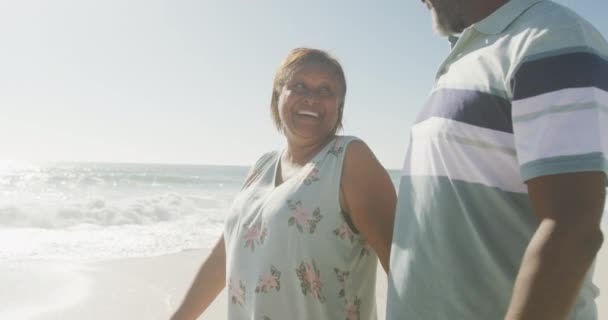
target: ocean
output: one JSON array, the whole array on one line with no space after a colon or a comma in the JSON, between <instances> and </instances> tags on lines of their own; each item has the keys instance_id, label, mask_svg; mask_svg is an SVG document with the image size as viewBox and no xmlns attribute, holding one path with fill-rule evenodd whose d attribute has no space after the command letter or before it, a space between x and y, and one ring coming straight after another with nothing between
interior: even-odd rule
<instances>
[{"instance_id":1,"label":"ocean","mask_svg":"<svg viewBox=\"0 0 608 320\"><path fill-rule=\"evenodd\" d=\"M0 164L0 259L58 259L103 260L119 258L155 256L202 248L211 248L222 232L224 217L247 172L249 167L233 166L139 164L97 163L70 163L16 164ZM389 170L392 181L398 188L399 170Z\"/></svg>"},{"instance_id":2,"label":"ocean","mask_svg":"<svg viewBox=\"0 0 608 320\"><path fill-rule=\"evenodd\" d=\"M223 230L224 216L248 171L247 167L186 165L88 163L49 163L34 165L13 164L0 166L0 258L78 259L101 260L117 258L153 256L178 252L186 250L211 247Z\"/></svg>"}]
</instances>

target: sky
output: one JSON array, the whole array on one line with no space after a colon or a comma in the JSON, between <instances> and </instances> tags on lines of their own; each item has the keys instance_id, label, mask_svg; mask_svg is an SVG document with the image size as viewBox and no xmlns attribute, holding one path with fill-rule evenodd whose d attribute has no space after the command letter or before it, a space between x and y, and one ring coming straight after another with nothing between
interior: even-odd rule
<instances>
[{"instance_id":1,"label":"sky","mask_svg":"<svg viewBox=\"0 0 608 320\"><path fill-rule=\"evenodd\" d=\"M272 124L269 108L273 76L280 62L291 49L304 46L327 50L339 59L345 70L348 86L344 117L344 134L357 136L366 141L383 165L391 169L400 168L405 154L409 130L432 85L436 68L450 50L447 41L433 33L430 13L420 1L309 0L304 2L285 0L102 0L0 0L0 161L73 161L249 165L265 152L284 147L285 141ZM558 2L568 6L593 23L604 36L608 36L608 2L604 0L563 0Z\"/></svg>"}]
</instances>

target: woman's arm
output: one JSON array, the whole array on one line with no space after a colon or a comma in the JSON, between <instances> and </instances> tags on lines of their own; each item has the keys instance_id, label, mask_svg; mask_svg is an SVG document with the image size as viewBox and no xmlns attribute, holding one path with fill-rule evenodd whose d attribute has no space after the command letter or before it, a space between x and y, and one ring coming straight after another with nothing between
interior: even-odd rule
<instances>
[{"instance_id":1,"label":"woman's arm","mask_svg":"<svg viewBox=\"0 0 608 320\"><path fill-rule=\"evenodd\" d=\"M226 263L224 237L222 236L216 244L211 253L203 263L182 303L170 320L193 320L203 313L206 309L225 286Z\"/></svg>"},{"instance_id":2,"label":"woman's arm","mask_svg":"<svg viewBox=\"0 0 608 320\"><path fill-rule=\"evenodd\" d=\"M354 225L375 251L384 269L388 273L396 200L396 195L394 187L387 172L379 162L365 143L357 140L350 143L346 150L341 181L341 204L344 211L349 214Z\"/></svg>"}]
</instances>

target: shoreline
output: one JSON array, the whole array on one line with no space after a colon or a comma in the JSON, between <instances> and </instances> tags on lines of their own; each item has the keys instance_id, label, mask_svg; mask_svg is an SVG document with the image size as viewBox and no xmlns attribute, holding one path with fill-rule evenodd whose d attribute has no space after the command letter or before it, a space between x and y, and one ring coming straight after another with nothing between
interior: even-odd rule
<instances>
[{"instance_id":1,"label":"shoreline","mask_svg":"<svg viewBox=\"0 0 608 320\"><path fill-rule=\"evenodd\" d=\"M37 260L0 261L0 281L3 285L0 291L0 319L23 320L74 320L78 319L101 320L111 319L116 320L127 319L168 320L183 298L200 265L208 253L209 249L199 249L155 257L131 258L94 262ZM604 245L597 257L594 281L601 291L596 301L598 307L599 319L608 318L608 245ZM198 320L226 320L227 297L225 288ZM386 300L386 276L380 266L378 270L377 293L378 319L384 320Z\"/></svg>"}]
</instances>

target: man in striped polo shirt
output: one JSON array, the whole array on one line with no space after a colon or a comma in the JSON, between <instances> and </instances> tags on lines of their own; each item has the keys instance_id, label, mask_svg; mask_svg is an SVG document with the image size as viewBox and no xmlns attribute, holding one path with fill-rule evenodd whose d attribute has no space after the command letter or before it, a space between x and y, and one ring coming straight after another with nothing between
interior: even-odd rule
<instances>
[{"instance_id":1,"label":"man in striped polo shirt","mask_svg":"<svg viewBox=\"0 0 608 320\"><path fill-rule=\"evenodd\" d=\"M570 320L597 319L595 301L599 291L591 282L594 258L603 241L600 224L605 198L606 176L608 165L608 43L590 24L568 9L548 0L423 0L432 12L437 31L454 39L452 50L439 69L434 87L413 128L401 179L391 258L388 291L387 319L436 320L474 319L485 320L505 319Z\"/></svg>"}]
</instances>

